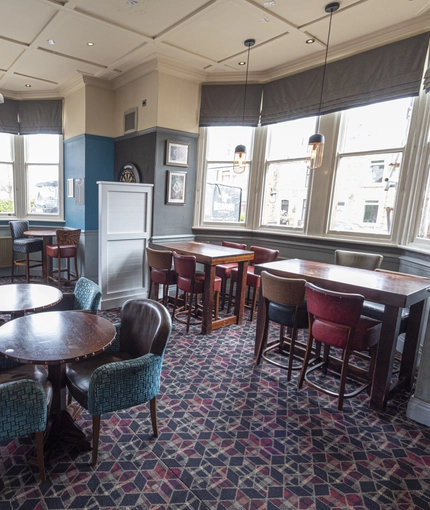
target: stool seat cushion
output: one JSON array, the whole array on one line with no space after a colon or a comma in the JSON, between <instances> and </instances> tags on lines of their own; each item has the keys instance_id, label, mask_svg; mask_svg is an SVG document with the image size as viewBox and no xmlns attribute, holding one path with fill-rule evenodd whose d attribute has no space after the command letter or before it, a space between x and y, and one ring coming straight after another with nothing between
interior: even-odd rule
<instances>
[{"instance_id":1,"label":"stool seat cushion","mask_svg":"<svg viewBox=\"0 0 430 510\"><path fill-rule=\"evenodd\" d=\"M60 257L63 258L68 258L75 257L77 253L77 247L74 245L64 245L60 246L56 245L48 245L46 248L46 254L51 257L55 257L54 258L58 257L58 249L60 249Z\"/></svg>"},{"instance_id":2,"label":"stool seat cushion","mask_svg":"<svg viewBox=\"0 0 430 510\"><path fill-rule=\"evenodd\" d=\"M153 282L157 284L170 285L176 284L177 280L177 275L173 270L161 269L151 269L151 278Z\"/></svg>"},{"instance_id":3,"label":"stool seat cushion","mask_svg":"<svg viewBox=\"0 0 430 510\"><path fill-rule=\"evenodd\" d=\"M42 251L43 247L43 241L39 239L27 238L21 238L19 239L15 239L13 243L13 251L20 253L32 253Z\"/></svg>"},{"instance_id":4,"label":"stool seat cushion","mask_svg":"<svg viewBox=\"0 0 430 510\"><path fill-rule=\"evenodd\" d=\"M295 311L296 307L282 304L271 301L268 302L267 312L269 320L282 325L289 327L293 327L294 323ZM299 315L298 322L298 329L308 329L308 318L306 304L300 306L298 310Z\"/></svg>"},{"instance_id":5,"label":"stool seat cushion","mask_svg":"<svg viewBox=\"0 0 430 510\"><path fill-rule=\"evenodd\" d=\"M229 278L231 274L232 269L237 268L239 264L235 263L228 263L224 264L220 264L216 266L216 275L220 277L221 278Z\"/></svg>"}]
</instances>

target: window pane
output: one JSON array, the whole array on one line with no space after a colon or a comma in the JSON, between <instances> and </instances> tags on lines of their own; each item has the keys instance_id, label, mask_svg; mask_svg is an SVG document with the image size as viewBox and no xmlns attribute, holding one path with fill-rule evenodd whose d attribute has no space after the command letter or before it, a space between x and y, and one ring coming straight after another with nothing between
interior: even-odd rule
<instances>
[{"instance_id":1,"label":"window pane","mask_svg":"<svg viewBox=\"0 0 430 510\"><path fill-rule=\"evenodd\" d=\"M59 163L59 135L50 135L39 134L35 135L25 135L26 149L25 159L27 163Z\"/></svg>"},{"instance_id":2,"label":"window pane","mask_svg":"<svg viewBox=\"0 0 430 510\"><path fill-rule=\"evenodd\" d=\"M12 213L14 212L13 175L13 164L0 163L0 213Z\"/></svg>"},{"instance_id":3,"label":"window pane","mask_svg":"<svg viewBox=\"0 0 430 510\"><path fill-rule=\"evenodd\" d=\"M58 185L59 169L58 165L27 165L28 199L29 199L28 208L28 213L37 214L58 214Z\"/></svg>"},{"instance_id":4,"label":"window pane","mask_svg":"<svg viewBox=\"0 0 430 510\"><path fill-rule=\"evenodd\" d=\"M234 173L232 169L232 165L223 165L214 164L208 165L206 185L205 202L204 221L245 222L247 194L249 175L249 167L247 164L245 172L238 174Z\"/></svg>"},{"instance_id":5,"label":"window pane","mask_svg":"<svg viewBox=\"0 0 430 510\"><path fill-rule=\"evenodd\" d=\"M268 153L267 160L273 160L306 158L307 147L309 138L315 132L316 126L316 117L310 117L276 124L269 126L269 136Z\"/></svg>"},{"instance_id":6,"label":"window pane","mask_svg":"<svg viewBox=\"0 0 430 510\"><path fill-rule=\"evenodd\" d=\"M266 179L264 208L263 213L263 224L268 225L282 225L294 228L303 228L306 206L306 202L308 191L308 182L309 172L304 161L296 161L294 162L286 162L272 163L268 164L268 169Z\"/></svg>"},{"instance_id":7,"label":"window pane","mask_svg":"<svg viewBox=\"0 0 430 510\"><path fill-rule=\"evenodd\" d=\"M0 162L13 162L13 138L11 134L0 133Z\"/></svg>"},{"instance_id":8,"label":"window pane","mask_svg":"<svg viewBox=\"0 0 430 510\"><path fill-rule=\"evenodd\" d=\"M391 230L391 223L395 209L402 154L397 152L388 154L375 154L341 158L337 169L336 184L333 202L330 229L337 231L350 231L380 234L389 234Z\"/></svg>"},{"instance_id":9,"label":"window pane","mask_svg":"<svg viewBox=\"0 0 430 510\"><path fill-rule=\"evenodd\" d=\"M247 161L251 160L252 154L252 142L253 128L249 127L233 126L229 127L214 127L208 128L207 161L220 161L233 162L236 146L240 144L244 145L247 149Z\"/></svg>"},{"instance_id":10,"label":"window pane","mask_svg":"<svg viewBox=\"0 0 430 510\"><path fill-rule=\"evenodd\" d=\"M212 127L207 129L207 165L204 208L204 221L211 222L245 222L248 190L250 161L252 154L253 128L243 127ZM247 152L247 164L243 173L234 173L233 168L233 162L235 149L238 144L246 145Z\"/></svg>"},{"instance_id":11,"label":"window pane","mask_svg":"<svg viewBox=\"0 0 430 510\"><path fill-rule=\"evenodd\" d=\"M399 148L405 146L410 120L410 115L412 110L413 98L405 98L397 100L388 101L357 108L353 108L344 112L342 118L344 132L342 152L357 152L395 148Z\"/></svg>"}]
</instances>

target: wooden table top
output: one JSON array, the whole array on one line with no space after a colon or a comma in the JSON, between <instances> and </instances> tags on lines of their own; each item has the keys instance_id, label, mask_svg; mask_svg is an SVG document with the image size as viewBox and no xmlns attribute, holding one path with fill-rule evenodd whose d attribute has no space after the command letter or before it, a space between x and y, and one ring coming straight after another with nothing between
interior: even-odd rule
<instances>
[{"instance_id":1,"label":"wooden table top","mask_svg":"<svg viewBox=\"0 0 430 510\"><path fill-rule=\"evenodd\" d=\"M26 236L40 237L44 237L55 236L56 234L56 229L54 230L33 230L25 231L24 234Z\"/></svg>"},{"instance_id":2,"label":"wooden table top","mask_svg":"<svg viewBox=\"0 0 430 510\"><path fill-rule=\"evenodd\" d=\"M4 313L27 312L36 312L55 305L62 300L63 296L62 292L57 288L51 286L40 284L29 284L9 284L0 286L0 311Z\"/></svg>"},{"instance_id":3,"label":"wooden table top","mask_svg":"<svg viewBox=\"0 0 430 510\"><path fill-rule=\"evenodd\" d=\"M430 278L385 271L373 271L299 259L288 259L257 265L255 270L258 275L263 269L279 276L295 278L301 277L314 284L334 291L357 293L362 294L368 300L404 308L424 299L430 297Z\"/></svg>"},{"instance_id":4,"label":"wooden table top","mask_svg":"<svg viewBox=\"0 0 430 510\"><path fill-rule=\"evenodd\" d=\"M8 322L0 327L0 353L6 357L22 363L52 365L74 361L101 353L113 342L117 330L111 322L97 315L78 311L54 311L24 316Z\"/></svg>"},{"instance_id":5,"label":"wooden table top","mask_svg":"<svg viewBox=\"0 0 430 510\"><path fill-rule=\"evenodd\" d=\"M192 241L183 241L179 242L156 243L158 247L174 251L180 254L189 255L194 255L197 261L204 264L215 265L230 262L252 261L254 257L254 251L243 250L207 243L203 243Z\"/></svg>"}]
</instances>

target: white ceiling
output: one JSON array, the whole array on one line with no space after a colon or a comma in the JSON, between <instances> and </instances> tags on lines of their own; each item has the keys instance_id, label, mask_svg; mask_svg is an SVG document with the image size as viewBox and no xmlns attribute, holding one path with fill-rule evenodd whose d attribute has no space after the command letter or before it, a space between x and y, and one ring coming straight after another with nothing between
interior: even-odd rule
<instances>
[{"instance_id":1,"label":"white ceiling","mask_svg":"<svg viewBox=\"0 0 430 510\"><path fill-rule=\"evenodd\" d=\"M275 0L272 6L265 7L266 0L0 0L0 92L7 97L46 96L61 95L84 75L105 79L113 87L126 79L133 69L154 60L191 73L200 81L212 82L243 81L246 67L237 64L247 58L246 38L256 39L249 58L249 81L265 81L323 64L330 16L325 11L328 0ZM337 59L430 30L430 0L340 0L340 10L333 14L328 60ZM305 44L309 37L316 38L315 44Z\"/></svg>"}]
</instances>

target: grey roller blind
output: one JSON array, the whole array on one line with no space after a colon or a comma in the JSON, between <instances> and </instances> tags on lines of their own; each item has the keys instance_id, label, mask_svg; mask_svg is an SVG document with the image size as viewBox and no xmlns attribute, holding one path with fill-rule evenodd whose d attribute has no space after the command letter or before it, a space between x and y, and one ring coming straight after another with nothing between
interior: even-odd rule
<instances>
[{"instance_id":1,"label":"grey roller blind","mask_svg":"<svg viewBox=\"0 0 430 510\"><path fill-rule=\"evenodd\" d=\"M425 73L424 80L424 88L426 92L426 93L430 92L430 67L428 67Z\"/></svg>"},{"instance_id":2,"label":"grey roller blind","mask_svg":"<svg viewBox=\"0 0 430 510\"><path fill-rule=\"evenodd\" d=\"M261 105L262 84L248 84L246 92L246 101L245 114L243 119L243 112L245 85L235 85L202 85L202 91L200 117L199 125L202 127L222 125L222 126L241 125L254 127L258 125Z\"/></svg>"},{"instance_id":3,"label":"grey roller blind","mask_svg":"<svg viewBox=\"0 0 430 510\"><path fill-rule=\"evenodd\" d=\"M0 104L0 132L4 133L17 134L19 133L18 114L18 106L19 102L17 101L5 98L3 104Z\"/></svg>"},{"instance_id":4,"label":"grey roller blind","mask_svg":"<svg viewBox=\"0 0 430 510\"><path fill-rule=\"evenodd\" d=\"M46 134L62 134L62 100L32 100L30 101L19 101L19 114L20 134L37 134L41 133Z\"/></svg>"},{"instance_id":5,"label":"grey roller blind","mask_svg":"<svg viewBox=\"0 0 430 510\"><path fill-rule=\"evenodd\" d=\"M409 96L418 95L429 41L429 32L414 37L393 43L328 64L326 71L321 114L369 104L380 101ZM262 125L314 115L318 116L323 66L281 79L264 85L261 118Z\"/></svg>"}]
</instances>

